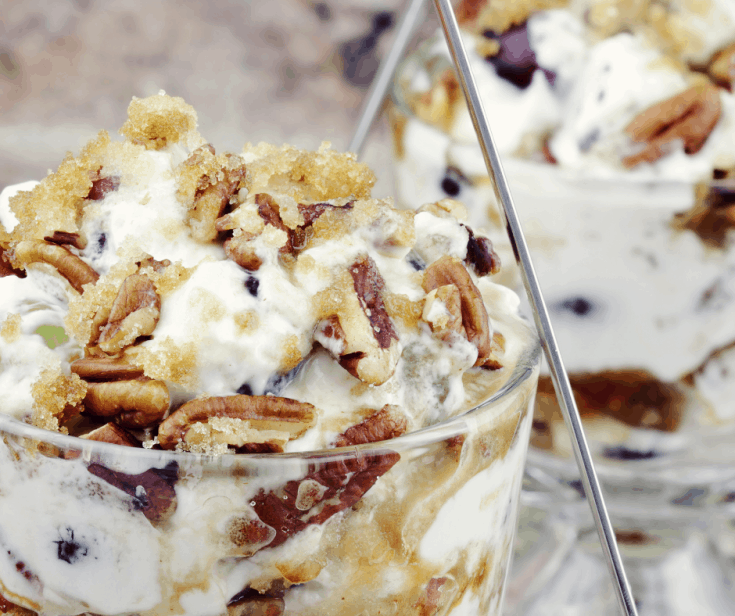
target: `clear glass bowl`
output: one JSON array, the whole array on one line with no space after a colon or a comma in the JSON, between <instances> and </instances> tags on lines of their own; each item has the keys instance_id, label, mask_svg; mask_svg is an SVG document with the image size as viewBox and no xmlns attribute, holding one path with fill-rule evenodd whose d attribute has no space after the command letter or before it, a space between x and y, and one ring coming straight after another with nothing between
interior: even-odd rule
<instances>
[{"instance_id":1,"label":"clear glass bowl","mask_svg":"<svg viewBox=\"0 0 735 616\"><path fill-rule=\"evenodd\" d=\"M735 491L735 399L730 367L735 359L735 233L721 235L719 243L699 236L683 224L696 205L707 200L725 208L735 203L733 180L713 181L705 186L682 180L657 181L638 173L627 177L590 177L552 165L540 153L525 159L506 156L503 163L567 368L577 389L586 432L622 548L641 614L685 614L692 604L679 600L683 586L702 576L681 580L682 571L707 570L710 614L734 613L732 555L719 555L714 527L730 531ZM524 496L528 529L521 528L511 598L519 614L566 614L572 608L586 613L617 614L614 595L595 536L566 429L547 378L542 377L533 428ZM488 233L503 261L504 283L520 290L520 280L478 144L448 127L440 114L429 121L426 110L441 110L442 96L434 97L435 108L424 98L423 120L414 111L418 92L445 78L452 65L438 40L433 38L405 61L396 78L391 109L395 156L396 192L400 205L410 208L451 196L466 204L471 225ZM594 560L596 581L583 590L578 580L590 572ZM595 556L581 558L582 547ZM489 118L491 128L503 118Z\"/></svg>"},{"instance_id":2,"label":"clear glass bowl","mask_svg":"<svg viewBox=\"0 0 735 616\"><path fill-rule=\"evenodd\" d=\"M492 396L468 412L445 422L386 442L298 454L246 454L209 456L121 447L44 431L1 415L0 421L0 612L26 613L18 607L44 614L269 614L364 614L450 613L499 615L517 520L517 509L539 366L539 346L531 335L521 361L493 386Z\"/></svg>"}]
</instances>

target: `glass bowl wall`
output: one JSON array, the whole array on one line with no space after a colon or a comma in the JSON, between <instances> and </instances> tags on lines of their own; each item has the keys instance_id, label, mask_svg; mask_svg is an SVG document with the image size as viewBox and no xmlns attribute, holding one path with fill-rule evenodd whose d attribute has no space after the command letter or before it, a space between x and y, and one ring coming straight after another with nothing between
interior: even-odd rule
<instances>
[{"instance_id":1,"label":"glass bowl wall","mask_svg":"<svg viewBox=\"0 0 735 616\"><path fill-rule=\"evenodd\" d=\"M499 614L517 519L517 506L530 428L539 357L538 343L531 335L522 361L505 375L486 401L457 418L386 442L298 454L208 456L120 447L43 431L0 415L0 592L3 611L67 614L297 614L428 613Z\"/></svg>"}]
</instances>

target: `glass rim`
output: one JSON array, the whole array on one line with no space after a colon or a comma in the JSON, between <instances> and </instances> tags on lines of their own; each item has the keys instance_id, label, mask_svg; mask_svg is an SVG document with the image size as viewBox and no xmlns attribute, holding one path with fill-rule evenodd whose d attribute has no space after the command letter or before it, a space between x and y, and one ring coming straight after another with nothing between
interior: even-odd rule
<instances>
[{"instance_id":1,"label":"glass rim","mask_svg":"<svg viewBox=\"0 0 735 616\"><path fill-rule=\"evenodd\" d=\"M406 451L428 445L457 436L467 431L469 422L475 417L521 387L539 369L541 350L540 341L534 329L528 326L529 333L513 370L498 389L489 397L458 415L443 421L391 439L358 445L296 452L264 453L203 454L188 452L127 447L99 441L94 441L47 430L23 422L11 416L0 413L0 437L7 435L28 439L67 450L80 451L84 459L100 456L139 462L149 460L156 465L176 462L184 466L214 465L224 468L242 462L262 463L305 459L352 456L371 451Z\"/></svg>"}]
</instances>

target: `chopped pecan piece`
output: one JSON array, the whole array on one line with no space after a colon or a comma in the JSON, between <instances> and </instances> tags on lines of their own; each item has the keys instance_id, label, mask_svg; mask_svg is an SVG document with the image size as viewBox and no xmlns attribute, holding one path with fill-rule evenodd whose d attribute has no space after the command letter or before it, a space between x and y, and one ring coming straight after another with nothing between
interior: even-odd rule
<instances>
[{"instance_id":1,"label":"chopped pecan piece","mask_svg":"<svg viewBox=\"0 0 735 616\"><path fill-rule=\"evenodd\" d=\"M192 236L199 241L206 242L213 241L217 236L216 222L228 205L230 200L237 191L241 180L245 177L246 171L243 164L232 169L226 167L221 171L223 178L215 183L207 186L201 190L197 191L193 208L189 213L189 225L192 231Z\"/></svg>"},{"instance_id":2,"label":"chopped pecan piece","mask_svg":"<svg viewBox=\"0 0 735 616\"><path fill-rule=\"evenodd\" d=\"M280 210L279 206L271 196L265 193L260 193L255 196L255 202L258 207L258 213L265 223L285 232L288 237L287 243L278 250L282 253L293 253L293 244L290 230L283 222L280 215Z\"/></svg>"},{"instance_id":3,"label":"chopped pecan piece","mask_svg":"<svg viewBox=\"0 0 735 616\"><path fill-rule=\"evenodd\" d=\"M98 172L92 179L92 186L87 197L90 200L102 200L108 193L116 191L119 187L120 183L120 178L117 176L100 177Z\"/></svg>"},{"instance_id":4,"label":"chopped pecan piece","mask_svg":"<svg viewBox=\"0 0 735 616\"><path fill-rule=\"evenodd\" d=\"M253 500L253 508L260 520L276 530L276 535L267 548L276 547L308 526L323 523L336 514L354 505L374 485L376 481L399 461L401 455L391 450L381 450L367 454L356 452L350 455L319 463L313 465L304 479L289 482L277 490L266 492L262 490ZM313 496L309 508L304 508L301 485L306 482ZM316 495L313 489L315 483L322 487Z\"/></svg>"},{"instance_id":5,"label":"chopped pecan piece","mask_svg":"<svg viewBox=\"0 0 735 616\"><path fill-rule=\"evenodd\" d=\"M490 274L495 274L499 272L501 267L500 258L494 250L492 242L488 238L475 235L471 228L465 226L469 236L467 247L467 254L464 262L472 267L476 275L481 277Z\"/></svg>"},{"instance_id":6,"label":"chopped pecan piece","mask_svg":"<svg viewBox=\"0 0 735 616\"><path fill-rule=\"evenodd\" d=\"M728 179L702 185L697 188L697 199L693 208L684 213L678 214L675 220L675 226L679 228L688 229L694 232L706 243L716 247L724 247L729 230L735 227L735 181Z\"/></svg>"},{"instance_id":7,"label":"chopped pecan piece","mask_svg":"<svg viewBox=\"0 0 735 616\"><path fill-rule=\"evenodd\" d=\"M81 438L98 442L102 442L131 447L140 447L140 442L131 434L122 428L112 423L108 423L103 426L79 437Z\"/></svg>"},{"instance_id":8,"label":"chopped pecan piece","mask_svg":"<svg viewBox=\"0 0 735 616\"><path fill-rule=\"evenodd\" d=\"M81 236L77 233L66 232L62 231L56 231L50 236L44 237L44 241L60 245L70 245L78 249L82 249L86 246L86 242L82 240Z\"/></svg>"},{"instance_id":9,"label":"chopped pecan piece","mask_svg":"<svg viewBox=\"0 0 735 616\"><path fill-rule=\"evenodd\" d=\"M131 428L141 428L154 426L160 421L168 410L171 399L165 382L147 379L137 379L97 383L91 382L87 384L87 391L83 402L86 411L98 417L115 417L115 421L121 426Z\"/></svg>"},{"instance_id":10,"label":"chopped pecan piece","mask_svg":"<svg viewBox=\"0 0 735 616\"><path fill-rule=\"evenodd\" d=\"M224 246L226 256L238 265L243 268L250 271L256 271L262 266L262 260L255 252L251 244L251 238L245 235L237 235L237 234L225 241Z\"/></svg>"},{"instance_id":11,"label":"chopped pecan piece","mask_svg":"<svg viewBox=\"0 0 735 616\"><path fill-rule=\"evenodd\" d=\"M462 321L468 340L478 348L478 357L475 365L479 366L485 363L492 351L487 310L481 295L470 275L460 261L453 257L445 256L430 265L425 271L423 283L423 290L427 293L442 286L454 284L460 292Z\"/></svg>"},{"instance_id":12,"label":"chopped pecan piece","mask_svg":"<svg viewBox=\"0 0 735 616\"><path fill-rule=\"evenodd\" d=\"M335 447L343 447L361 444L372 443L395 438L405 433L407 429L407 419L401 415L397 408L387 405L361 422L349 428L343 433L337 437L334 443Z\"/></svg>"},{"instance_id":13,"label":"chopped pecan piece","mask_svg":"<svg viewBox=\"0 0 735 616\"><path fill-rule=\"evenodd\" d=\"M100 464L94 463L87 467L89 472L124 492L133 498L134 507L140 511L153 523L163 522L175 512L177 505L176 493L174 487L178 479L178 466L176 462L172 462L162 469L152 468L142 473L135 475L131 475L109 469Z\"/></svg>"},{"instance_id":14,"label":"chopped pecan piece","mask_svg":"<svg viewBox=\"0 0 735 616\"><path fill-rule=\"evenodd\" d=\"M0 594L0 614L11 616L36 616L36 613L18 605L6 599Z\"/></svg>"},{"instance_id":15,"label":"chopped pecan piece","mask_svg":"<svg viewBox=\"0 0 735 616\"><path fill-rule=\"evenodd\" d=\"M254 430L269 430L287 433L292 439L300 436L316 422L316 409L310 404L290 399L273 396L259 396L235 395L230 396L196 399L184 404L160 424L158 432L159 442L164 449L172 449L185 438L186 434L193 424L207 421L212 418L224 417L247 421Z\"/></svg>"},{"instance_id":16,"label":"chopped pecan piece","mask_svg":"<svg viewBox=\"0 0 735 616\"><path fill-rule=\"evenodd\" d=\"M693 87L667 100L653 106L641 113L624 129L635 142L647 144L639 153L624 158L623 163L626 167L631 168L642 162L653 162L665 155L664 145L680 139L684 144L684 149L687 154L694 154L701 149L719 120L721 113L721 102L718 88L710 83Z\"/></svg>"},{"instance_id":17,"label":"chopped pecan piece","mask_svg":"<svg viewBox=\"0 0 735 616\"><path fill-rule=\"evenodd\" d=\"M70 367L71 372L75 373L81 378L88 381L106 381L127 380L136 379L144 374L143 369L115 358L87 357L73 362Z\"/></svg>"},{"instance_id":18,"label":"chopped pecan piece","mask_svg":"<svg viewBox=\"0 0 735 616\"><path fill-rule=\"evenodd\" d=\"M461 297L458 288L453 284L448 284L437 288L429 292L426 297L422 317L424 321L428 323L436 336L443 341L449 341L454 333L466 336L462 320Z\"/></svg>"},{"instance_id":19,"label":"chopped pecan piece","mask_svg":"<svg viewBox=\"0 0 735 616\"><path fill-rule=\"evenodd\" d=\"M21 269L17 269L13 267L10 261L6 256L5 250L0 245L0 277L10 276L13 275L22 278L26 278L26 273Z\"/></svg>"},{"instance_id":20,"label":"chopped pecan piece","mask_svg":"<svg viewBox=\"0 0 735 616\"><path fill-rule=\"evenodd\" d=\"M133 274L125 279L112 306L107 325L102 329L98 343L99 347L107 353L114 354L133 343L138 337L150 335L154 330L159 319L161 303L152 281L146 276L142 274Z\"/></svg>"},{"instance_id":21,"label":"chopped pecan piece","mask_svg":"<svg viewBox=\"0 0 735 616\"><path fill-rule=\"evenodd\" d=\"M491 343L491 351L482 366L484 369L495 370L502 368L503 366L500 360L500 356L505 352L505 339L503 335L498 332L494 332Z\"/></svg>"},{"instance_id":22,"label":"chopped pecan piece","mask_svg":"<svg viewBox=\"0 0 735 616\"><path fill-rule=\"evenodd\" d=\"M717 84L732 91L735 80L735 42L714 55L707 69L710 76Z\"/></svg>"},{"instance_id":23,"label":"chopped pecan piece","mask_svg":"<svg viewBox=\"0 0 735 616\"><path fill-rule=\"evenodd\" d=\"M83 294L83 285L97 282L99 276L93 269L78 257L65 248L56 244L38 240L22 240L16 245L14 251L15 259L22 265L38 262L46 263L54 267L71 285L78 292Z\"/></svg>"}]
</instances>

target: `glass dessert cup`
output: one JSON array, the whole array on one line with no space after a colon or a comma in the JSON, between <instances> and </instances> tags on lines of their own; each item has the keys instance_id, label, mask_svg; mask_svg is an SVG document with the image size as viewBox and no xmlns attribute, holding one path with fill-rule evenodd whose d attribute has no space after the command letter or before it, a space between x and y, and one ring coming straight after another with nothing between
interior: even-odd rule
<instances>
[{"instance_id":1,"label":"glass dessert cup","mask_svg":"<svg viewBox=\"0 0 735 616\"><path fill-rule=\"evenodd\" d=\"M0 578L3 612L62 614L94 613L107 614L358 614L363 613L500 614L517 517L517 505L529 436L540 352L533 336L516 367L494 383L490 397L466 413L431 427L384 442L298 454L241 454L210 456L123 447L41 430L0 415Z\"/></svg>"},{"instance_id":2,"label":"glass dessert cup","mask_svg":"<svg viewBox=\"0 0 735 616\"><path fill-rule=\"evenodd\" d=\"M735 483L731 446L734 434L730 371L735 333L729 326L735 308L729 299L735 262L735 244L724 215L734 201L732 180L712 181L707 187L684 181L664 181L636 176L584 177L543 160L506 157L503 162L582 415L586 431L641 615L698 613L729 614L733 612L731 556L719 552L720 536L731 533L732 494ZM533 428L519 538L509 590L509 614L561 614L574 607L583 613L618 614L613 591L583 495L565 426L548 377L541 378ZM478 144L460 140L441 124L440 108L432 122L416 117L410 102L411 85L433 83L450 65L431 40L403 64L393 92L392 123L395 142L396 192L402 207L414 208L425 202L452 196L468 206L471 225L489 234L502 258L508 286L521 287ZM700 582L707 595L696 607L680 599Z\"/></svg>"}]
</instances>

